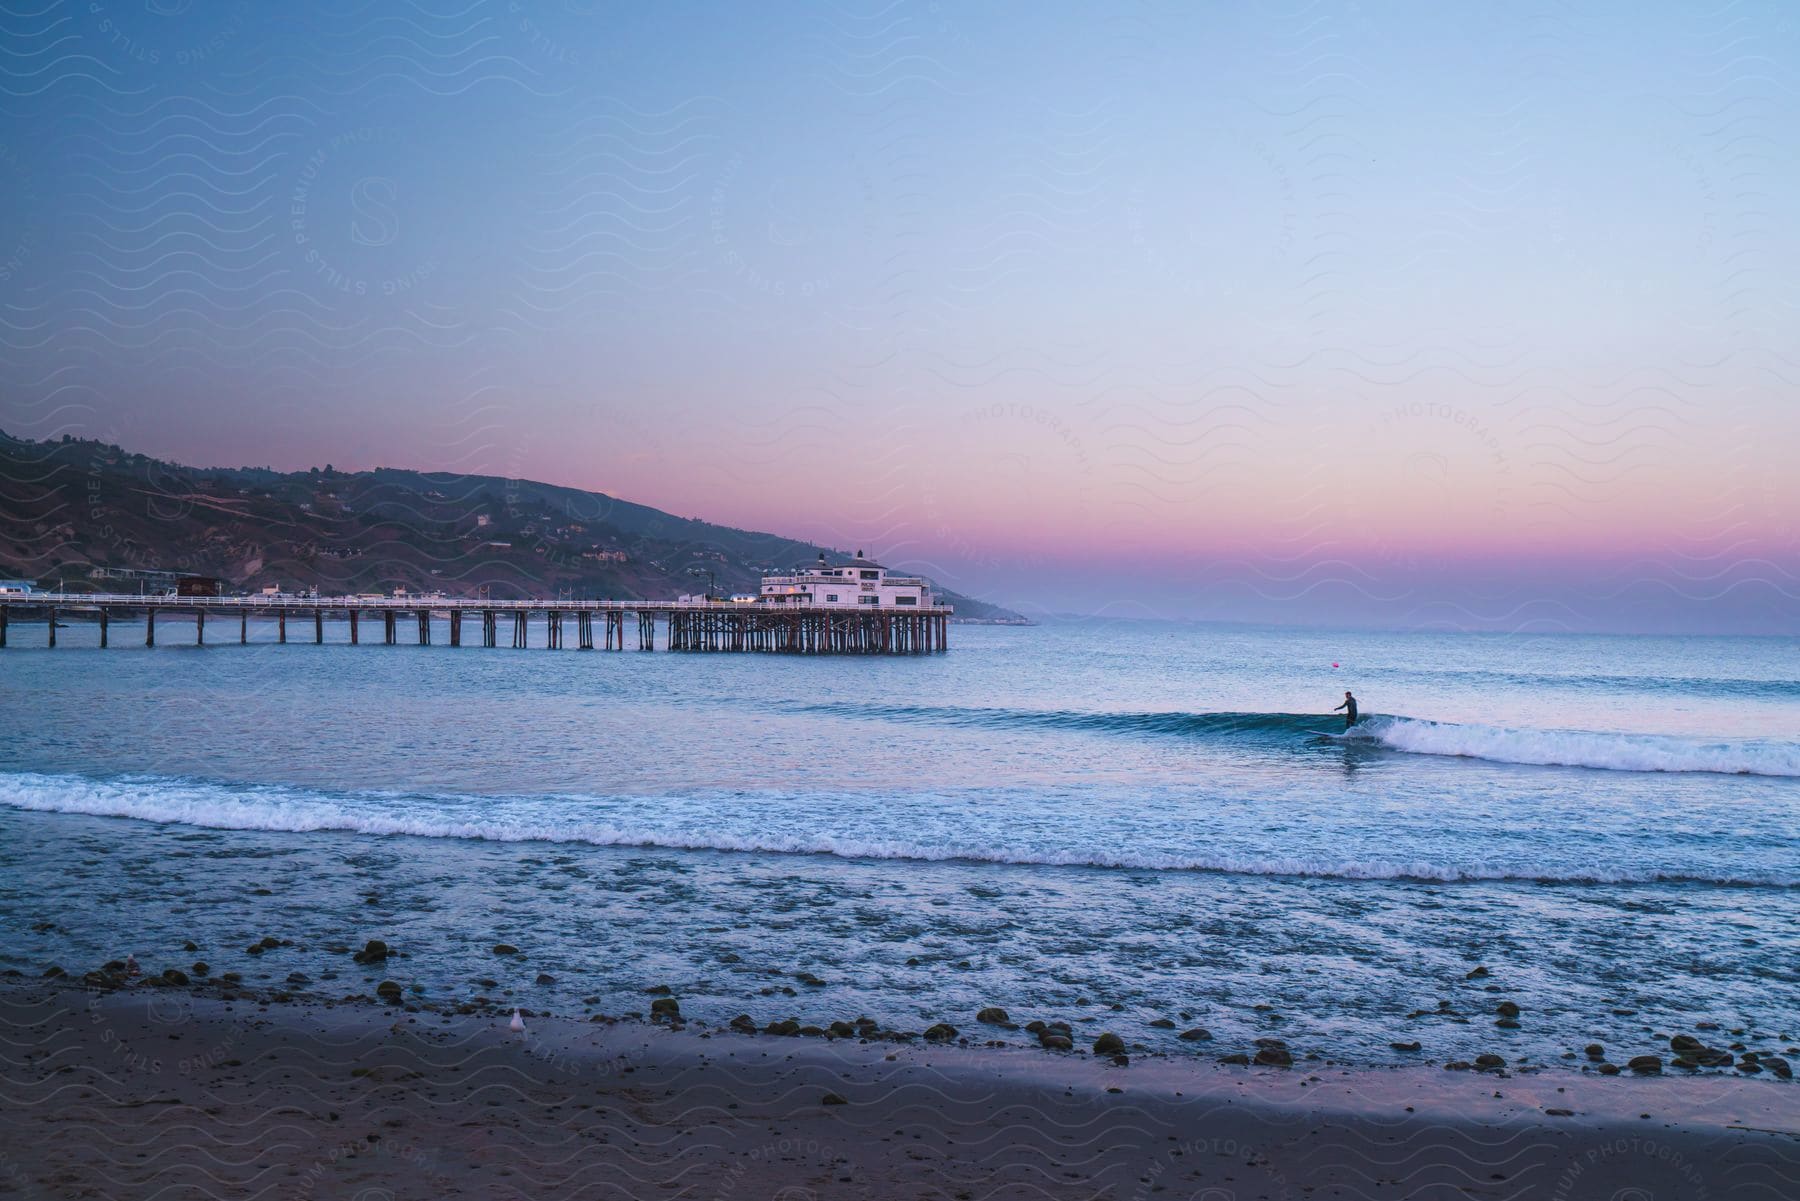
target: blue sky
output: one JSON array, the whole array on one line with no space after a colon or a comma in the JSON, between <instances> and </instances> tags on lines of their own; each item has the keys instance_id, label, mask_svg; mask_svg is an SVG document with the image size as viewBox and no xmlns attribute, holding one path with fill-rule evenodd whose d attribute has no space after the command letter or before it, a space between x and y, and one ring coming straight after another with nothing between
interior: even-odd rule
<instances>
[{"instance_id":1,"label":"blue sky","mask_svg":"<svg viewBox=\"0 0 1800 1201\"><path fill-rule=\"evenodd\" d=\"M1609 4L1547 10L1341 3L1300 7L916 4L626 7L582 1L304 6L81 2L1 17L0 195L0 428L26 435L91 434L191 462L413 466L554 479L709 518L863 546L964 589L1029 608L1303 621L1793 631L1799 607L1796 294L1796 20L1781 8Z\"/></svg>"}]
</instances>

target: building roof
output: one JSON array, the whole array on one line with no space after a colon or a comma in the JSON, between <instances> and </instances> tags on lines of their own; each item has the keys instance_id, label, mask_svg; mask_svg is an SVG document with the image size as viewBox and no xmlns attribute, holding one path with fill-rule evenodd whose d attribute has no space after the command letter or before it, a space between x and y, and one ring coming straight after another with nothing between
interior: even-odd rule
<instances>
[{"instance_id":1,"label":"building roof","mask_svg":"<svg viewBox=\"0 0 1800 1201\"><path fill-rule=\"evenodd\" d=\"M863 568L887 570L883 565L864 556L860 548L853 559L828 560L822 551L815 563L798 565L800 570L824 568Z\"/></svg>"}]
</instances>

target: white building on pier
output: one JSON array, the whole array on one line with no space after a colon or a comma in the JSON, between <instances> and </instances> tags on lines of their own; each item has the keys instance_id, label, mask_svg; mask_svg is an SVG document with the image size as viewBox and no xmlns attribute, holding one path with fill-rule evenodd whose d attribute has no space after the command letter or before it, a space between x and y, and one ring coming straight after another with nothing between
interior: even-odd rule
<instances>
[{"instance_id":1,"label":"white building on pier","mask_svg":"<svg viewBox=\"0 0 1800 1201\"><path fill-rule=\"evenodd\" d=\"M797 567L790 574L769 574L762 577L759 601L764 604L820 606L855 608L859 606L925 608L935 604L929 581L923 578L890 574L885 567L867 558L858 550L854 559L840 563L830 563L822 553L816 563Z\"/></svg>"}]
</instances>

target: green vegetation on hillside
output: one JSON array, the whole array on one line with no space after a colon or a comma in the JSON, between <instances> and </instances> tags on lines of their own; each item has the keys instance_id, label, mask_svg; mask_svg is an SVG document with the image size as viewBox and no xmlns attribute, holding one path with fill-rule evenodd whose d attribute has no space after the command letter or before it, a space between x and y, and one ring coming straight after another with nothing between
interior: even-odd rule
<instances>
[{"instance_id":1,"label":"green vegetation on hillside","mask_svg":"<svg viewBox=\"0 0 1800 1201\"><path fill-rule=\"evenodd\" d=\"M32 441L0 436L0 573L78 589L136 590L95 571L162 571L218 576L237 588L317 589L326 594L440 590L450 595L535 596L659 599L703 591L756 592L761 572L844 552L773 535L688 519L598 493L523 480L387 469L348 473L328 467L282 474L266 468L192 469L89 440ZM943 592L962 618L1007 619L1017 615L973 599Z\"/></svg>"}]
</instances>

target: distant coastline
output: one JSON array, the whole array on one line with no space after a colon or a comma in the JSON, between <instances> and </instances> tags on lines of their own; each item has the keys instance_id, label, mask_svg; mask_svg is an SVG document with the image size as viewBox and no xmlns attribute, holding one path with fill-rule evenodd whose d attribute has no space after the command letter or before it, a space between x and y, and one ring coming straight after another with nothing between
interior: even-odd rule
<instances>
[{"instance_id":1,"label":"distant coastline","mask_svg":"<svg viewBox=\"0 0 1800 1201\"><path fill-rule=\"evenodd\" d=\"M390 594L396 589L463 597L655 600L708 590L726 595L756 592L763 572L846 552L804 541L686 518L604 494L527 480L386 468L346 473L329 466L286 473L258 467L198 468L156 459L95 440L32 441L0 433L0 470L14 485L2 508L6 526L35 536L0 541L0 575L84 590L135 591L149 579L167 582L180 573L215 577L239 591L316 589L326 595ZM933 583L935 592L956 609L958 621L1029 624L1025 616Z\"/></svg>"}]
</instances>

